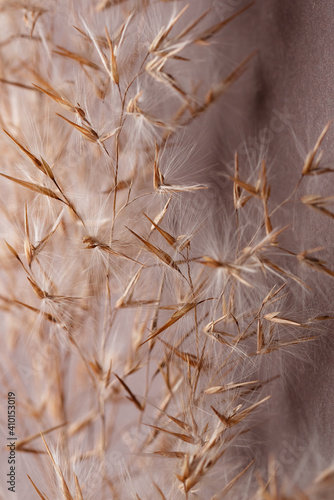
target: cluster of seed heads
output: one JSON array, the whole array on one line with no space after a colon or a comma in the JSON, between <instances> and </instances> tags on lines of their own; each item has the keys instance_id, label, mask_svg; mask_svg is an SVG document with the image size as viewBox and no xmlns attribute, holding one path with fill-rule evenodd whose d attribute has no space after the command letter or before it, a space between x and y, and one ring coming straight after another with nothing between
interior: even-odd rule
<instances>
[{"instance_id":1,"label":"cluster of seed heads","mask_svg":"<svg viewBox=\"0 0 334 500\"><path fill-rule=\"evenodd\" d=\"M264 471L253 457L238 455L238 447L247 447L249 430L258 414L270 405L270 387L276 375L263 380L256 373L262 359L313 341L315 326L333 319L324 313L302 318L287 314L284 305L291 291L309 288L297 269L309 268L332 278L334 271L310 249L291 250L284 246L286 234L293 231L289 225L281 225L275 214L290 202L318 211L320 217L334 217L328 206L334 202L334 196L298 195L306 178L334 172L323 164L320 151L329 124L300 168L300 180L280 206L272 204L270 174L263 158L248 179L236 154L234 171L225 172L230 187L224 194L227 206L219 212L214 202L203 205L212 188L199 175L206 165L193 169L198 131L205 127L206 114L214 113L252 63L252 52L227 73L213 49L225 27L252 7L252 3L218 23L213 10L182 1L126 0L73 3L75 2L0 1L1 25L7 26L1 41L1 110L2 139L1 184L2 240L0 301L3 339L1 373L4 391L15 389L19 403L16 450L22 463L20 484L25 498L56 499L237 499L310 499L333 481L333 470L326 470L306 492L280 490L272 464ZM219 62L223 76L218 80L212 70ZM221 231L214 230L213 220L222 220ZM288 256L293 264L285 265L281 255ZM257 221L256 227L248 221L252 213Z\"/></svg>"}]
</instances>

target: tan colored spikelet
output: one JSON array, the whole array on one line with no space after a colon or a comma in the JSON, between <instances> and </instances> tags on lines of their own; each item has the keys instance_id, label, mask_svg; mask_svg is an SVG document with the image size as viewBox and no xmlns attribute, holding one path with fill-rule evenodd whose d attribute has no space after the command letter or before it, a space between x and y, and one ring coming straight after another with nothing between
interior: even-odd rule
<instances>
[{"instance_id":1,"label":"tan colored spikelet","mask_svg":"<svg viewBox=\"0 0 334 500\"><path fill-rule=\"evenodd\" d=\"M167 322L161 327L152 333L143 343L145 343L154 338L171 326L181 319L181 318L194 308L202 302L196 302L194 303L188 303L186 304L172 315Z\"/></svg>"},{"instance_id":2,"label":"tan colored spikelet","mask_svg":"<svg viewBox=\"0 0 334 500\"><path fill-rule=\"evenodd\" d=\"M326 135L331 124L329 121L321 133L313 149L308 154L303 167L302 175L316 175L319 173L326 173L327 169L323 170L324 169L319 169L320 160L321 158L321 154L316 158L319 149Z\"/></svg>"},{"instance_id":3,"label":"tan colored spikelet","mask_svg":"<svg viewBox=\"0 0 334 500\"><path fill-rule=\"evenodd\" d=\"M119 85L119 76L116 59L114 52L114 49L107 29L105 26L105 30L109 48L110 52L110 67L111 73L113 80L116 84L117 85Z\"/></svg>"}]
</instances>

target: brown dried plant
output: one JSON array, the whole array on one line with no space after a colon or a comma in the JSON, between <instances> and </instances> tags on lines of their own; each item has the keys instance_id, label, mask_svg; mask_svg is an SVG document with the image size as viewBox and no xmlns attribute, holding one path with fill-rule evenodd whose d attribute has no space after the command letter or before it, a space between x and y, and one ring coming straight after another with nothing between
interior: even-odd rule
<instances>
[{"instance_id":1,"label":"brown dried plant","mask_svg":"<svg viewBox=\"0 0 334 500\"><path fill-rule=\"evenodd\" d=\"M214 116L240 78L244 78L255 54L246 54L229 69L210 47L220 40L221 32L253 6L253 2L218 23L212 2L133 0L81 2L1 1L1 26L7 26L1 41L1 182L2 239L0 304L2 320L1 373L3 392L14 391L18 400L16 453L20 471L19 498L82 500L105 499L312 499L321 488L333 488L333 470L327 471L304 492L278 483L272 465L265 471L252 450L252 430L272 404L271 392L277 372L264 379L259 364L315 340L321 323L333 319L325 312L302 316L285 308L289 295L309 287L302 269L309 269L330 278L334 273L330 266L305 247L287 248L287 236L294 232L290 225L280 224L276 213L292 201L306 211L310 208L331 219L333 196L310 194L295 199L305 178L333 172L331 168L322 167L320 149L330 125L326 126L300 169L300 178L291 195L276 207L271 196L275 188L264 158L253 169L257 175L248 179L236 154L234 172L227 172L226 206L217 208L212 186L203 180L202 171L212 167L196 163L198 152L197 138L205 129L206 117ZM214 220L229 220L222 230L212 229ZM250 213L255 213L256 225L249 223ZM250 451L244 455L237 452L241 447Z\"/></svg>"}]
</instances>

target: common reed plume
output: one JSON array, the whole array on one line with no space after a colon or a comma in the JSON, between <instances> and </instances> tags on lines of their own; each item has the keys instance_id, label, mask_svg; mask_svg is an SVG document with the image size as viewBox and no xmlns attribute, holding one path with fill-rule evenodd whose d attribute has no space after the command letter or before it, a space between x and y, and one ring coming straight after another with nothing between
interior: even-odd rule
<instances>
[{"instance_id":1,"label":"common reed plume","mask_svg":"<svg viewBox=\"0 0 334 500\"><path fill-rule=\"evenodd\" d=\"M239 93L258 55L250 50L234 61L224 34L254 7L252 2L219 18L214 1L153 0L11 1L1 1L1 193L1 309L2 341L1 358L3 446L1 460L1 499L169 499L256 499L263 500L332 498L334 469L322 467L321 451L312 440L301 442L290 439L296 459L291 466L281 448L271 443L268 421L277 417L275 398L281 401L287 374L296 359L310 365L310 353L333 318L322 296L334 272L322 256L322 241L310 247L294 228L311 211L320 218L333 218L333 196L318 191L317 177L334 171L321 157L329 123L298 167L297 177L279 189L264 150L255 161L244 161L237 152L228 164L219 160L216 140L220 132L209 126L224 121L224 106ZM13 392L17 401L15 493L8 491L7 394ZM297 472L304 463L306 476Z\"/></svg>"}]
</instances>

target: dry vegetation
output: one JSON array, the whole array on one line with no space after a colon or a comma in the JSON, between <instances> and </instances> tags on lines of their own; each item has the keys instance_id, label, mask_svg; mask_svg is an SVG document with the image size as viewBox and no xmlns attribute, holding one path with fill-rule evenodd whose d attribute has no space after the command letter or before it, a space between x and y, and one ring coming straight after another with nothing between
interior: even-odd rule
<instances>
[{"instance_id":1,"label":"dry vegetation","mask_svg":"<svg viewBox=\"0 0 334 500\"><path fill-rule=\"evenodd\" d=\"M290 202L320 212L318 217L331 217L333 198L316 193L299 197L300 187L309 177L333 172L322 164L320 152L328 125L300 168L300 181L280 206L271 203L271 182L264 158L248 179L236 154L234 172L226 172L231 187L224 195L227 207L218 209L210 193L212 186L204 181L205 162L194 168L198 134L206 125L206 115L220 103L252 63L253 54L248 54L220 79L212 69L225 61L211 50L223 29L252 5L220 22L207 3L205 12L200 2L136 1L71 2L1 1L1 125L4 131L1 138L1 319L2 335L1 364L2 394L15 389L19 406L17 427L21 498L62 499L256 499L263 500L324 498L321 492L333 486L333 470L326 470L304 493L276 478L275 459L262 471L252 451L251 430L271 403L270 389L278 373L258 377L262 359L290 352L315 339L322 323L331 319L326 312L296 314L285 307L290 293L311 286L300 277L305 266L330 277L334 272L318 255L320 250L301 247L295 252L283 245L292 227L281 224L277 215Z\"/></svg>"}]
</instances>

